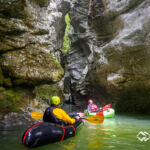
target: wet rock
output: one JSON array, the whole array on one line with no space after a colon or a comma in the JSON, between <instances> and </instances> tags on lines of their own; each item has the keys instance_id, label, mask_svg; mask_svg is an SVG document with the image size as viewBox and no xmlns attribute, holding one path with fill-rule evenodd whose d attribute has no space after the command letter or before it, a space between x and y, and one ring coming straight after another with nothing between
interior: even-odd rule
<instances>
[{"instance_id":1,"label":"wet rock","mask_svg":"<svg viewBox=\"0 0 150 150\"><path fill-rule=\"evenodd\" d=\"M144 91L148 91L149 87L149 81L148 77L149 73L149 52L150 48L149 44L150 20L149 12L150 2L147 0L127 0L129 1L121 0L122 1L115 0L113 1L109 0L97 1L99 0L80 1L74 0L72 3L72 7L71 16L73 16L71 21L73 26L72 33L72 43L68 59L69 65L69 71L71 79L71 89L72 97L78 104L84 94L85 95L84 99L90 97L99 101L102 105L110 103L120 111L124 107L123 111L135 111L148 112L147 109L150 100L146 98L142 98L145 93L149 98L149 92L142 92ZM86 73L81 81L82 72ZM142 106L142 101L147 104ZM76 96L80 94L80 97Z\"/></svg>"},{"instance_id":2,"label":"wet rock","mask_svg":"<svg viewBox=\"0 0 150 150\"><path fill-rule=\"evenodd\" d=\"M20 111L20 108L24 106L26 106L27 102L33 98L33 96L30 92L30 90L26 90L22 88L11 88L7 89L9 88L0 87L0 96L1 94L0 99L0 114L4 115L5 114L11 112L16 112Z\"/></svg>"},{"instance_id":3,"label":"wet rock","mask_svg":"<svg viewBox=\"0 0 150 150\"><path fill-rule=\"evenodd\" d=\"M0 127L5 128L16 126L31 125L32 125L40 121L42 121L42 117L41 119L32 119L31 114L33 112L39 112L44 113L45 109L49 106L44 100L40 99L38 99L31 97L29 90L28 93L28 98L27 96L25 92L25 91L21 93L21 91L17 92L21 95L23 96L21 97L20 95L20 102L18 103L19 102L12 104L16 107L19 103L19 106L17 110L17 112L14 108L14 107L10 107L11 102L10 99L12 99L13 98L9 96L9 100L8 104L7 109L9 106L9 110L5 111L1 108L0 117ZM1 89L0 87L0 92L2 91L2 87ZM3 89L4 92L6 90L4 89ZM6 109L5 106L4 108ZM8 99L7 100L8 102ZM2 112L4 113L1 113Z\"/></svg>"},{"instance_id":4,"label":"wet rock","mask_svg":"<svg viewBox=\"0 0 150 150\"><path fill-rule=\"evenodd\" d=\"M50 105L50 100L52 96L59 96L61 100L61 104L65 103L64 102L63 91L63 85L61 85L61 83L62 81L59 82L54 84L48 85L44 85L36 86L34 90L35 96L36 94L36 99L37 99L41 100L40 99L44 101L48 104Z\"/></svg>"},{"instance_id":5,"label":"wet rock","mask_svg":"<svg viewBox=\"0 0 150 150\"><path fill-rule=\"evenodd\" d=\"M51 0L43 0L41 1L37 0L33 0L31 1L35 2L39 5L41 6L39 7L47 7L49 5L50 1Z\"/></svg>"},{"instance_id":6,"label":"wet rock","mask_svg":"<svg viewBox=\"0 0 150 150\"><path fill-rule=\"evenodd\" d=\"M22 0L9 0L5 1L1 0L0 3L0 55L2 71L0 68L0 84L6 87L6 89L2 87L0 89L0 102L1 110L0 112L1 116L0 123L4 126L22 125L28 123L34 123L34 119L31 119L30 113L35 110L38 111L43 110L47 107L46 103L44 107L40 106L44 103L39 100L35 100L34 105L32 101L33 97L32 93L32 89L26 93L26 87L22 88L22 90L15 90L15 88L8 89L13 85L28 84L34 86L37 84L55 82L61 79L64 72L59 62L58 62L60 53L59 49L61 48L64 30L65 30L65 26L64 17L66 12L69 8L69 3L66 1L54 1L50 2L49 0L34 0L30 1ZM63 9L60 9L63 2L67 5L63 5ZM57 27L59 23L63 24L59 28ZM54 51L58 51L56 57Z\"/></svg>"},{"instance_id":7,"label":"wet rock","mask_svg":"<svg viewBox=\"0 0 150 150\"><path fill-rule=\"evenodd\" d=\"M49 86L56 84L55 89L59 90L59 87L63 88L63 85L57 82L61 80L64 74L64 71L60 64L61 56L61 49L63 42L63 38L65 30L65 14L69 11L70 7L70 2L67 0L24 0L0 0L0 85L2 86L0 89L0 97L1 109L0 113L3 119L2 121L4 125L9 124L9 125L18 123L21 124L25 122L32 122L29 112L43 110L48 106L42 99L37 99L33 100L35 96L33 90L36 86L40 86L42 84L50 84ZM54 94L51 87L51 94ZM45 104L44 106L41 104Z\"/></svg>"},{"instance_id":8,"label":"wet rock","mask_svg":"<svg viewBox=\"0 0 150 150\"><path fill-rule=\"evenodd\" d=\"M112 2L108 1L104 8L102 16L108 20L108 22L113 21L117 19L119 24L114 22L114 25L117 26L117 30L112 30L112 34L107 33L106 35L113 35L109 40L101 43L100 44L95 42L95 48L93 52L94 59L94 63L92 69L95 70L95 78L97 79L92 79L95 85L100 85L106 87L106 91L110 94L111 102L116 104L116 106L118 109L121 103L125 108L124 111L139 111L144 112L144 110L140 104L140 97L143 97L142 87L143 88L149 89L149 81L147 77L149 73L149 52L150 48L146 41L147 41L150 30L149 29L150 24L149 22L150 16L148 15L150 10L149 8L150 4L149 1L145 0L146 1L137 1L132 4L129 0L127 4L121 5L125 1L117 2ZM101 36L100 30L98 31L96 27L96 40ZM97 22L94 18L94 23L93 27L97 26ZM131 104L132 100L131 96L135 98L134 104ZM139 87L138 94L135 92L138 85ZM102 26L100 28L106 31L108 30ZM149 105L148 99L143 101ZM102 18L97 15L97 19ZM131 94L127 95L127 90ZM126 95L126 100L125 97L121 95ZM112 3L114 5L109 5ZM111 17L113 16L113 20ZM130 104L130 108L128 107ZM144 87L142 85L143 83Z\"/></svg>"},{"instance_id":9,"label":"wet rock","mask_svg":"<svg viewBox=\"0 0 150 150\"><path fill-rule=\"evenodd\" d=\"M2 55L1 58L1 65L3 70L9 77L14 78L13 83L14 85L25 84L30 84L34 85L35 84L39 84L45 82L54 82L59 81L62 77L64 73L64 72L59 62L56 61L53 57L48 54L41 51L35 50L35 51L28 49L30 50L23 50L10 52Z\"/></svg>"},{"instance_id":10,"label":"wet rock","mask_svg":"<svg viewBox=\"0 0 150 150\"><path fill-rule=\"evenodd\" d=\"M14 78L18 80L18 84L22 83L21 79L26 80L36 80L37 82L42 80L47 82L52 80L56 81L60 79L62 75L57 74L63 74L61 69L60 73L55 66L54 62L56 62L56 67L59 61L60 61L61 49L63 41L63 37L65 29L65 18L64 20L65 15L70 8L70 3L65 0L56 1L44 0L45 1L39 0L26 1L24 0L9 0L7 1L0 1L0 38L0 52L2 55L1 63L3 67L4 74L8 74L10 78ZM50 60L48 60L48 55L54 60L50 65ZM46 79L48 74L49 78L50 79ZM55 79L54 74L56 74L56 78ZM45 64L47 67L43 67ZM20 69L21 73L18 73ZM40 59L44 56L45 58ZM56 68L56 71L52 71L55 69ZM51 75L48 73L52 72ZM36 63L38 65L35 67ZM48 72L48 67L50 68Z\"/></svg>"},{"instance_id":11,"label":"wet rock","mask_svg":"<svg viewBox=\"0 0 150 150\"><path fill-rule=\"evenodd\" d=\"M86 77L88 70L88 59L87 59L90 54L90 50L88 42L89 35L88 34L88 0L84 0L86 1L72 1L72 8L70 13L71 21L72 28L69 33L69 37L71 37L71 46L69 51L67 60L68 68L68 72L65 76L65 81L68 81L67 86L65 83L65 87L66 91L65 92L67 99L69 98L69 99L77 104L76 102L80 99L82 102L81 97L85 95L86 95L85 92L87 93L85 77ZM69 87L70 85L70 91L68 87ZM70 96L69 92L70 94L71 92L71 98ZM83 102L79 103L82 104Z\"/></svg>"}]
</instances>

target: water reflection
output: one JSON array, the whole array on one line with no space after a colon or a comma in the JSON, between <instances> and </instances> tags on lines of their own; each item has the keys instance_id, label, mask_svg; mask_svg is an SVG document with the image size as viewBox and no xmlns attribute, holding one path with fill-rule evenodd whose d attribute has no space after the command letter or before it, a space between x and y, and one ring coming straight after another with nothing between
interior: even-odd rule
<instances>
[{"instance_id":1,"label":"water reflection","mask_svg":"<svg viewBox=\"0 0 150 150\"><path fill-rule=\"evenodd\" d=\"M103 124L89 124L89 127L88 128L92 129L90 133L89 131L90 134L88 136L88 148L92 148L95 149L95 148L114 147L111 145L107 145L109 144L105 141L108 139L112 136L112 132L116 129L115 128L116 123L115 118L110 118L112 119L104 119L104 120Z\"/></svg>"},{"instance_id":2,"label":"water reflection","mask_svg":"<svg viewBox=\"0 0 150 150\"><path fill-rule=\"evenodd\" d=\"M75 146L76 142L76 138L72 138L68 143L64 144L63 145L63 150L72 150Z\"/></svg>"},{"instance_id":3,"label":"water reflection","mask_svg":"<svg viewBox=\"0 0 150 150\"><path fill-rule=\"evenodd\" d=\"M146 142L140 142L136 137L139 131L146 131L150 133L150 121L149 117L145 116L116 115L115 118L109 119L104 119L104 120L103 124L94 124L87 121L84 121L85 123L81 130L77 133L76 137L69 138L63 141L62 143L58 142L46 145L36 148L34 149L39 150L121 150L148 150L150 147L150 140ZM2 150L26 150L29 148L24 147L21 142L21 138L23 133L27 127L24 128L20 128L16 127L14 129L10 129L4 130L3 128L0 132L0 146Z\"/></svg>"}]
</instances>

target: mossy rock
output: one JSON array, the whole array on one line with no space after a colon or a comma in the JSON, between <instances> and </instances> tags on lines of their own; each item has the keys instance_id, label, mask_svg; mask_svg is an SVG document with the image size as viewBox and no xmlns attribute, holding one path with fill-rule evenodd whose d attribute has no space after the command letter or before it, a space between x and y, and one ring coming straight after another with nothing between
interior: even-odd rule
<instances>
[{"instance_id":1,"label":"mossy rock","mask_svg":"<svg viewBox=\"0 0 150 150\"><path fill-rule=\"evenodd\" d=\"M2 87L0 87L0 114L3 114L1 115L11 112L19 112L21 107L25 106L27 105L27 101L26 101L30 96L30 95L26 93L23 89L15 89L9 88L11 89L6 89Z\"/></svg>"},{"instance_id":2,"label":"mossy rock","mask_svg":"<svg viewBox=\"0 0 150 150\"><path fill-rule=\"evenodd\" d=\"M12 90L5 90L4 92L4 89L2 93L1 91L0 98L0 113L6 113L10 111L18 111L18 105L20 98L19 93L18 95L17 91L15 91L11 89Z\"/></svg>"},{"instance_id":3,"label":"mossy rock","mask_svg":"<svg viewBox=\"0 0 150 150\"><path fill-rule=\"evenodd\" d=\"M54 57L50 56L50 60L52 60L58 67L62 68L61 64L57 61L56 57Z\"/></svg>"},{"instance_id":4,"label":"mossy rock","mask_svg":"<svg viewBox=\"0 0 150 150\"><path fill-rule=\"evenodd\" d=\"M60 63L53 57L49 54L40 50L23 49L25 50L16 51L12 51L8 53L3 54L1 58L1 64L3 72L13 79L13 81L12 81L14 85L26 84L31 85L36 85L49 83L54 82L61 80L64 74L64 71Z\"/></svg>"},{"instance_id":5,"label":"mossy rock","mask_svg":"<svg viewBox=\"0 0 150 150\"><path fill-rule=\"evenodd\" d=\"M49 105L50 103L50 101L49 101L52 96L59 96L61 100L61 104L63 103L63 99L64 99L63 95L63 91L62 89L58 84L58 83L54 84L48 85L43 85L37 86L34 90L35 95L36 93L36 98L39 98L45 100Z\"/></svg>"},{"instance_id":6,"label":"mossy rock","mask_svg":"<svg viewBox=\"0 0 150 150\"><path fill-rule=\"evenodd\" d=\"M0 51L5 51L14 50L14 47L11 46L6 44L1 44L0 47Z\"/></svg>"}]
</instances>

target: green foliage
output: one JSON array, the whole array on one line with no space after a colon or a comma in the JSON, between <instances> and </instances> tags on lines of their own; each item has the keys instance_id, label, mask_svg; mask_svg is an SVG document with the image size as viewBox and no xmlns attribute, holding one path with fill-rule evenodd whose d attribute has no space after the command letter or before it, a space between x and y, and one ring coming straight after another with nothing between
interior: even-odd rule
<instances>
[{"instance_id":1,"label":"green foliage","mask_svg":"<svg viewBox=\"0 0 150 150\"><path fill-rule=\"evenodd\" d=\"M68 31L69 31L71 24L70 26L70 21L69 14L66 14L65 18L66 26L64 38L63 46L62 50L65 54L66 53L69 51L70 45L70 39L68 35Z\"/></svg>"}]
</instances>

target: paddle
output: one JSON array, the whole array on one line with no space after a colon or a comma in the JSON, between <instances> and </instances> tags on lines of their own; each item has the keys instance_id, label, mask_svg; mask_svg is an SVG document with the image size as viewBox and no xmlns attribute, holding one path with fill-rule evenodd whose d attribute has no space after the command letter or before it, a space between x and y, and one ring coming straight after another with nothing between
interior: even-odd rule
<instances>
[{"instance_id":1,"label":"paddle","mask_svg":"<svg viewBox=\"0 0 150 150\"><path fill-rule=\"evenodd\" d=\"M43 113L37 112L32 112L31 114L31 118L34 119L42 119L43 117Z\"/></svg>"},{"instance_id":2,"label":"paddle","mask_svg":"<svg viewBox=\"0 0 150 150\"><path fill-rule=\"evenodd\" d=\"M103 123L104 117L102 116L95 115L97 116L92 116L84 118L80 118L83 119L84 119L92 123ZM43 113L37 112L32 112L31 114L31 118L34 119L42 119L43 117Z\"/></svg>"}]
</instances>

